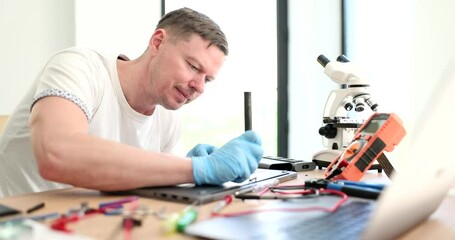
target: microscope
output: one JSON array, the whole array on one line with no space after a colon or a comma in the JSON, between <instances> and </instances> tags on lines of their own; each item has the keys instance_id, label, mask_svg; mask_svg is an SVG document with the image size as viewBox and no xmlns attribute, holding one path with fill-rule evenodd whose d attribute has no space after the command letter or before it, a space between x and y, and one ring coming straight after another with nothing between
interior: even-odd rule
<instances>
[{"instance_id":1,"label":"microscope","mask_svg":"<svg viewBox=\"0 0 455 240\"><path fill-rule=\"evenodd\" d=\"M369 84L362 76L358 68L347 59L344 55L340 55L336 61L331 61L322 54L316 60L325 68L324 73L333 81L339 84L340 88L332 90L326 102L323 115L323 126L319 129L319 133L323 138L323 144L325 149L318 152L313 155L313 161L319 168L328 167L331 162L342 153L350 143L356 132L362 125L373 113L377 111L378 104L372 101L369 91ZM380 165L376 164L369 169L381 169Z\"/></svg>"}]
</instances>

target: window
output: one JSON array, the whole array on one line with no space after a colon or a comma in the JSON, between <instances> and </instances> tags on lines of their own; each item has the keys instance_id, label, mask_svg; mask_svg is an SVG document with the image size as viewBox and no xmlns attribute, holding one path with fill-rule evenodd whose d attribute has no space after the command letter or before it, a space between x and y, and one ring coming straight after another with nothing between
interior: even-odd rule
<instances>
[{"instance_id":1,"label":"window","mask_svg":"<svg viewBox=\"0 0 455 240\"><path fill-rule=\"evenodd\" d=\"M340 1L324 0L289 0L289 77L289 152L288 157L310 161L312 160L312 155L323 149L323 142L322 137L318 134L318 130L322 125L322 119L325 104L330 92L338 86L324 74L324 69L317 61L317 57L322 53L332 60L341 53L341 18Z\"/></svg>"}]
</instances>

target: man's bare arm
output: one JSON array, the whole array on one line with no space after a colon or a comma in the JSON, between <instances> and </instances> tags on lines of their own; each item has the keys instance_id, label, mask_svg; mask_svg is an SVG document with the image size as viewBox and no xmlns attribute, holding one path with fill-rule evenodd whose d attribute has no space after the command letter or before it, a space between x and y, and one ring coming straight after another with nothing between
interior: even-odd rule
<instances>
[{"instance_id":1,"label":"man's bare arm","mask_svg":"<svg viewBox=\"0 0 455 240\"><path fill-rule=\"evenodd\" d=\"M46 179L76 186L108 191L113 190L121 190L139 187L164 185L193 182L191 159L157 152L150 152L134 147L99 138L90 134L87 120L80 108L73 103L65 99L57 97L47 97L38 101L33 107L30 118L31 138L33 148L40 173Z\"/></svg>"}]
</instances>

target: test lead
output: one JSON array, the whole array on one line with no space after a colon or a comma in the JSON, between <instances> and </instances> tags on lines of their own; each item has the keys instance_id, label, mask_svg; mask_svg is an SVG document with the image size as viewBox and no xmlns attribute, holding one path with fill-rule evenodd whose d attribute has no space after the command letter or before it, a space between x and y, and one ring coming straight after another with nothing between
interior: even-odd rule
<instances>
[{"instance_id":1,"label":"test lead","mask_svg":"<svg viewBox=\"0 0 455 240\"><path fill-rule=\"evenodd\" d=\"M228 196L225 196L224 200L219 201L217 205L213 208L212 213L217 213L219 212L225 207L231 203L233 198L232 197L231 195L226 195Z\"/></svg>"},{"instance_id":2,"label":"test lead","mask_svg":"<svg viewBox=\"0 0 455 240\"><path fill-rule=\"evenodd\" d=\"M45 207L45 203L43 202L41 202L33 206L28 209L27 209L26 213L28 214L36 211L44 207Z\"/></svg>"}]
</instances>

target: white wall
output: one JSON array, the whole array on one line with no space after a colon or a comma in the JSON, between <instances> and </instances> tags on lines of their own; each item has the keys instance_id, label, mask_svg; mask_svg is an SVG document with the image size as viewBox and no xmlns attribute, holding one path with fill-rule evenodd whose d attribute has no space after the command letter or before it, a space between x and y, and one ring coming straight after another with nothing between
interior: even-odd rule
<instances>
[{"instance_id":1,"label":"white wall","mask_svg":"<svg viewBox=\"0 0 455 240\"><path fill-rule=\"evenodd\" d=\"M410 131L414 119L413 110L414 105L411 100L412 92L412 85L416 83L412 76L417 69L413 68L416 23L415 1L409 0L398 0L359 1L349 1L350 16L348 34L349 38L348 57L363 70L365 76L371 85L370 89L372 98L379 104L378 112L395 112L403 121L404 126L408 133L392 153L386 154L391 161L398 162L408 150Z\"/></svg>"},{"instance_id":2,"label":"white wall","mask_svg":"<svg viewBox=\"0 0 455 240\"><path fill-rule=\"evenodd\" d=\"M421 0L416 1L410 0L395 1L391 0L383 0L379 1L353 1L357 6L355 24L357 28L354 48L357 51L353 54L369 73L378 97L378 101L382 106L381 110L396 112L402 119L407 131L407 135L393 153L388 155L399 161L407 158L413 138L413 133L422 125L417 125L422 115L426 115L427 108L432 108L435 103L431 102L433 90L444 76L444 72L450 59L455 56L455 33L453 29L455 1L447 0L434 2ZM445 120L441 119L441 124L445 124Z\"/></svg>"},{"instance_id":3,"label":"white wall","mask_svg":"<svg viewBox=\"0 0 455 240\"><path fill-rule=\"evenodd\" d=\"M439 118L439 122L430 121L431 126L433 133L431 139L425 139L428 154L419 157L429 157L424 159L425 163L430 163L433 161L447 161L444 163L455 162L450 157L451 138L454 134L452 124L454 113L453 103L455 103L455 92L449 93L452 97L444 97L446 101L452 103L439 103L435 101L439 94L434 92L441 88L449 87L448 81L454 81L455 78L449 78L449 75L455 76L454 62L455 60L455 31L454 27L455 17L454 13L455 5L455 1L449 0L432 1L418 0L415 3L415 44L413 45L412 64L413 69L411 79L411 92L413 121L411 127L411 138L413 133L420 133L419 128L427 122L427 115L432 114L429 110L434 109L437 105L442 106L438 110L447 111L443 113L436 113ZM411 163L416 159L406 158ZM409 151L413 151L413 145L410 145ZM409 143L414 145L417 138ZM448 106L444 109L441 109L443 106Z\"/></svg>"},{"instance_id":4,"label":"white wall","mask_svg":"<svg viewBox=\"0 0 455 240\"><path fill-rule=\"evenodd\" d=\"M161 16L161 0L136 0L132 1L116 0L75 0L75 25L76 45L83 47L89 47L101 51L127 55L131 60L141 55L147 47L150 38Z\"/></svg>"},{"instance_id":5,"label":"white wall","mask_svg":"<svg viewBox=\"0 0 455 240\"><path fill-rule=\"evenodd\" d=\"M44 65L48 58L52 56L55 52L63 48L74 45L74 15L73 6L74 2L71 0L41 0L37 1L31 0L0 0L0 27L1 31L0 44L0 51L1 55L0 60L0 114L11 114L15 107L19 102L33 81L40 68Z\"/></svg>"},{"instance_id":6,"label":"white wall","mask_svg":"<svg viewBox=\"0 0 455 240\"><path fill-rule=\"evenodd\" d=\"M130 58L135 58L143 52L160 16L160 0L137 0L133 2L114 0L110 1L104 0L87 1L83 0L0 0L0 28L2 32L0 39L0 51L3 55L0 59L0 115L11 114L13 110L34 80L36 75L51 56L59 50L73 45L92 47L103 50L127 54Z\"/></svg>"},{"instance_id":7,"label":"white wall","mask_svg":"<svg viewBox=\"0 0 455 240\"><path fill-rule=\"evenodd\" d=\"M415 103L414 114L419 114L424 113L426 107L432 107L425 105L431 95L433 88L441 78L449 60L455 58L455 30L454 26L455 20L455 16L454 12L455 6L455 1L451 0L428 1L422 0L417 0L415 3L415 44L413 48L413 68L412 83L412 100ZM441 119L441 124L451 124L451 121ZM453 111L453 109L446 109L449 111Z\"/></svg>"}]
</instances>

